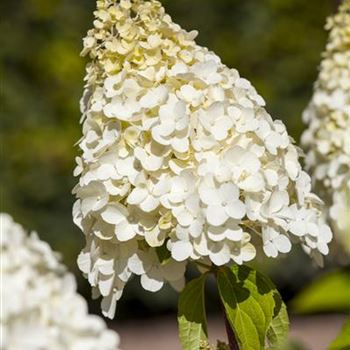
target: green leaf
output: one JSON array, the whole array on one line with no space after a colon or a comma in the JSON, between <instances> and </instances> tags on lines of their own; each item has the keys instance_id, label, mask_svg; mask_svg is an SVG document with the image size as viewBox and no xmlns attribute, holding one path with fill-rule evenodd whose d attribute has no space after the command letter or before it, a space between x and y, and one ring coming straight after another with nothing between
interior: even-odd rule
<instances>
[{"instance_id":1,"label":"green leaf","mask_svg":"<svg viewBox=\"0 0 350 350\"><path fill-rule=\"evenodd\" d=\"M331 344L328 350L350 350L350 319L349 317L345 323L345 324L340 333L337 337Z\"/></svg>"},{"instance_id":2,"label":"green leaf","mask_svg":"<svg viewBox=\"0 0 350 350\"><path fill-rule=\"evenodd\" d=\"M323 275L322 277L315 281L304 290L295 298L291 304L294 311L300 313L324 312L337 311L343 312L346 311L350 311L350 273L349 269L342 269L344 270L339 270Z\"/></svg>"},{"instance_id":3,"label":"green leaf","mask_svg":"<svg viewBox=\"0 0 350 350\"><path fill-rule=\"evenodd\" d=\"M279 350L283 347L287 347L286 341L289 329L289 320L286 306L280 298L281 303L282 303L277 314L274 317L267 332L267 340L270 345L270 349L274 349Z\"/></svg>"},{"instance_id":4,"label":"green leaf","mask_svg":"<svg viewBox=\"0 0 350 350\"><path fill-rule=\"evenodd\" d=\"M178 312L179 337L183 350L200 350L200 341L207 338L207 324L205 311L204 288L207 274L205 274L189 282L181 293L179 299Z\"/></svg>"},{"instance_id":5,"label":"green leaf","mask_svg":"<svg viewBox=\"0 0 350 350\"><path fill-rule=\"evenodd\" d=\"M242 350L253 350L265 349L266 343L273 348L283 344L288 332L288 318L285 307L279 294L271 281L267 277L247 266L239 266L235 265L230 269L226 267L220 269L217 276L218 280L218 286L220 297L225 309L226 316Z\"/></svg>"}]
</instances>

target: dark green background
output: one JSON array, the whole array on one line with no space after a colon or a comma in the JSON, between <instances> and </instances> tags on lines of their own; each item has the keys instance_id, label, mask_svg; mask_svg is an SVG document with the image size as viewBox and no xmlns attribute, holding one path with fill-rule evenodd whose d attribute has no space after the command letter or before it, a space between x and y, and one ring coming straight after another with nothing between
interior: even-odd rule
<instances>
[{"instance_id":1,"label":"dark green background","mask_svg":"<svg viewBox=\"0 0 350 350\"><path fill-rule=\"evenodd\" d=\"M0 32L2 36L1 50L1 210L11 214L27 228L36 229L42 238L48 241L54 249L62 252L65 263L78 276L80 289L85 296L89 295L89 287L76 268L75 259L83 244L83 235L72 225L71 208L73 201L71 190L76 181L73 177L74 158L78 151L74 144L80 138L79 111L79 99L82 92L85 61L79 57L83 37L92 24L94 0L3 0L0 5L1 17ZM287 125L290 134L298 141L303 128L300 115L311 95L313 82L317 75L317 68L327 35L323 28L326 17L335 10L336 0L163 0L164 5L175 21L187 29L197 29L200 33L198 42L215 51L228 66L237 68L243 76L249 79L266 100L268 108L274 118L282 119ZM257 264L262 268L268 268L287 299L311 277L316 270L304 268L311 265L304 256L296 253L296 258L291 257L271 266L266 261ZM156 296L140 290L137 282L133 282L128 288L120 309L121 316L144 314L149 314L150 310L164 312L176 302L176 294L165 291ZM285 268L288 264L288 275Z\"/></svg>"}]
</instances>

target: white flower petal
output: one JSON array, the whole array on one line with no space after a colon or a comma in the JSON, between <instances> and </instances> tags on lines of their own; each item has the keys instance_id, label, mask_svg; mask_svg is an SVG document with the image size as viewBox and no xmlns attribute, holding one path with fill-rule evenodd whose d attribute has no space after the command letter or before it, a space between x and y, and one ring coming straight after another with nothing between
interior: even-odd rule
<instances>
[{"instance_id":1,"label":"white flower petal","mask_svg":"<svg viewBox=\"0 0 350 350\"><path fill-rule=\"evenodd\" d=\"M106 317L113 319L115 315L116 304L118 299L120 298L117 293L113 293L113 294L103 298L101 304L102 314Z\"/></svg>"},{"instance_id":2,"label":"white flower petal","mask_svg":"<svg viewBox=\"0 0 350 350\"><path fill-rule=\"evenodd\" d=\"M133 189L133 190L129 195L127 199L128 203L133 205L137 205L141 203L147 198L148 194L148 192L146 188L139 188L137 187Z\"/></svg>"},{"instance_id":3,"label":"white flower petal","mask_svg":"<svg viewBox=\"0 0 350 350\"><path fill-rule=\"evenodd\" d=\"M189 258L192 253L193 248L192 247L191 243L189 242L178 241L178 242L173 243L171 247L171 254L173 258L177 261L183 261Z\"/></svg>"},{"instance_id":4,"label":"white flower petal","mask_svg":"<svg viewBox=\"0 0 350 350\"><path fill-rule=\"evenodd\" d=\"M210 251L209 255L210 259L215 265L220 266L224 265L229 262L230 258L230 252L229 248L225 245L220 248L222 249L217 249L217 247Z\"/></svg>"},{"instance_id":5,"label":"white flower petal","mask_svg":"<svg viewBox=\"0 0 350 350\"><path fill-rule=\"evenodd\" d=\"M91 259L90 254L91 253L82 251L79 255L77 261L79 268L82 272L86 273L86 274L90 272L91 268Z\"/></svg>"},{"instance_id":6,"label":"white flower petal","mask_svg":"<svg viewBox=\"0 0 350 350\"><path fill-rule=\"evenodd\" d=\"M273 240L273 243L281 253L287 253L291 251L292 245L289 239L284 235L279 235L278 237Z\"/></svg>"},{"instance_id":7,"label":"white flower petal","mask_svg":"<svg viewBox=\"0 0 350 350\"><path fill-rule=\"evenodd\" d=\"M142 259L140 259L139 255L135 253L128 259L128 268L129 268L131 272L135 273L137 275L141 275L145 273L144 263L143 263Z\"/></svg>"},{"instance_id":8,"label":"white flower petal","mask_svg":"<svg viewBox=\"0 0 350 350\"><path fill-rule=\"evenodd\" d=\"M250 243L248 243L241 249L241 253L242 259L245 263L246 262L250 261L254 259L256 255L256 250L254 246Z\"/></svg>"},{"instance_id":9,"label":"white flower petal","mask_svg":"<svg viewBox=\"0 0 350 350\"><path fill-rule=\"evenodd\" d=\"M159 86L159 87L152 89L145 95L140 99L140 103L141 107L146 108L152 108L164 102L167 96L168 92L167 88L164 86Z\"/></svg>"},{"instance_id":10,"label":"white flower petal","mask_svg":"<svg viewBox=\"0 0 350 350\"><path fill-rule=\"evenodd\" d=\"M140 208L144 211L148 213L149 212L151 212L156 209L159 205L159 201L157 198L153 198L155 197L149 195L140 205Z\"/></svg>"},{"instance_id":11,"label":"white flower petal","mask_svg":"<svg viewBox=\"0 0 350 350\"><path fill-rule=\"evenodd\" d=\"M201 185L199 189L200 198L203 203L207 205L213 204L213 205L217 204L217 205L221 203L221 199L220 199L218 191L215 189L206 187L206 186Z\"/></svg>"},{"instance_id":12,"label":"white flower petal","mask_svg":"<svg viewBox=\"0 0 350 350\"><path fill-rule=\"evenodd\" d=\"M159 279L151 277L146 274L143 274L140 279L142 287L146 290L152 292L156 292L160 290L163 287L164 283L162 279Z\"/></svg>"},{"instance_id":13,"label":"white flower petal","mask_svg":"<svg viewBox=\"0 0 350 350\"><path fill-rule=\"evenodd\" d=\"M289 226L289 231L292 233L297 236L304 236L306 233L306 226L304 222L302 221L292 221Z\"/></svg>"},{"instance_id":14,"label":"white flower petal","mask_svg":"<svg viewBox=\"0 0 350 350\"><path fill-rule=\"evenodd\" d=\"M267 257L269 257L276 258L278 255L278 250L272 242L268 241L263 245L263 249Z\"/></svg>"},{"instance_id":15,"label":"white flower petal","mask_svg":"<svg viewBox=\"0 0 350 350\"><path fill-rule=\"evenodd\" d=\"M127 208L122 205L118 203L114 204L111 204L107 206L101 214L101 218L107 223L117 225L127 219L128 213Z\"/></svg>"},{"instance_id":16,"label":"white flower petal","mask_svg":"<svg viewBox=\"0 0 350 350\"><path fill-rule=\"evenodd\" d=\"M237 219L241 219L245 216L246 212L246 207L244 203L238 200L228 204L225 208L227 215L228 215L232 218Z\"/></svg>"},{"instance_id":17,"label":"white flower petal","mask_svg":"<svg viewBox=\"0 0 350 350\"><path fill-rule=\"evenodd\" d=\"M209 205L206 211L206 217L209 224L214 226L218 226L222 225L226 222L229 217L224 208L220 206L213 205Z\"/></svg>"},{"instance_id":18,"label":"white flower petal","mask_svg":"<svg viewBox=\"0 0 350 350\"><path fill-rule=\"evenodd\" d=\"M180 211L176 216L177 219L179 224L186 227L190 225L193 221L193 217L191 214L191 213L184 209L185 210Z\"/></svg>"},{"instance_id":19,"label":"white flower petal","mask_svg":"<svg viewBox=\"0 0 350 350\"><path fill-rule=\"evenodd\" d=\"M129 240L130 240L136 236L136 233L132 225L127 222L126 220L115 226L115 234L117 238L120 242L125 242Z\"/></svg>"},{"instance_id":20,"label":"white flower petal","mask_svg":"<svg viewBox=\"0 0 350 350\"><path fill-rule=\"evenodd\" d=\"M104 297L108 296L111 292L112 288L113 288L114 276L112 275L107 276L101 275L98 284L99 290L102 296Z\"/></svg>"},{"instance_id":21,"label":"white flower petal","mask_svg":"<svg viewBox=\"0 0 350 350\"><path fill-rule=\"evenodd\" d=\"M231 183L226 183L222 185L219 190L221 200L227 202L231 202L238 199L239 197L239 190L237 186L235 184Z\"/></svg>"},{"instance_id":22,"label":"white flower petal","mask_svg":"<svg viewBox=\"0 0 350 350\"><path fill-rule=\"evenodd\" d=\"M190 224L189 230L189 234L190 233L192 237L196 238L200 236L203 230L203 226L204 224L202 220L197 220L199 219L195 220Z\"/></svg>"}]
</instances>

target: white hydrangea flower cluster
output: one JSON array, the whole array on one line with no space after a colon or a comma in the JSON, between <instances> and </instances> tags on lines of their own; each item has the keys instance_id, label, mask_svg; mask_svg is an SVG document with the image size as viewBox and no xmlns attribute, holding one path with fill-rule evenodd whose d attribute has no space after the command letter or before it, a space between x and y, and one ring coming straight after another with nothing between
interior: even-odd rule
<instances>
[{"instance_id":1,"label":"white hydrangea flower cluster","mask_svg":"<svg viewBox=\"0 0 350 350\"><path fill-rule=\"evenodd\" d=\"M87 67L86 86L81 105L82 110L83 136L79 143L83 155L77 158L75 176L81 176L74 192L78 198L73 209L74 221L85 233L87 244L78 259L81 270L87 275L95 297L102 296L102 308L105 315L113 317L117 300L121 297L124 286L132 274L140 275L142 287L151 291L158 291L166 281L179 288L183 285L186 263L191 260L219 266L233 261L240 264L253 259L259 245L269 258L290 252L293 243L300 243L309 254L320 260L322 254L327 254L332 234L328 226L322 223L320 211L321 201L310 192L310 178L301 168L298 160L299 152L290 139L282 122L273 120L264 108L264 101L248 81L240 77L237 70L226 67L215 54L195 43L196 32L187 32L174 23L158 1L132 0L97 0L96 21L84 41L83 55L89 55L92 61Z\"/></svg>"},{"instance_id":2,"label":"white hydrangea flower cluster","mask_svg":"<svg viewBox=\"0 0 350 350\"><path fill-rule=\"evenodd\" d=\"M1 340L0 349L6 350L117 350L119 339L117 333L107 329L103 320L99 316L88 315L87 305L84 299L76 293L76 285L74 277L61 265L56 254L52 252L48 244L40 240L34 232L29 236L19 224L15 223L9 215L1 213L0 218L1 240L1 297L2 301L0 322Z\"/></svg>"},{"instance_id":3,"label":"white hydrangea flower cluster","mask_svg":"<svg viewBox=\"0 0 350 350\"><path fill-rule=\"evenodd\" d=\"M329 216L339 239L344 242L350 252L350 228L348 219L350 211L350 0L345 0L340 7L339 12L328 20L326 27L330 32L329 39L320 68L319 76L314 89L314 93L310 103L303 115L303 119L308 126L302 137L302 143L308 151L306 161L307 168L311 171L313 180L320 195L330 207Z\"/></svg>"}]
</instances>

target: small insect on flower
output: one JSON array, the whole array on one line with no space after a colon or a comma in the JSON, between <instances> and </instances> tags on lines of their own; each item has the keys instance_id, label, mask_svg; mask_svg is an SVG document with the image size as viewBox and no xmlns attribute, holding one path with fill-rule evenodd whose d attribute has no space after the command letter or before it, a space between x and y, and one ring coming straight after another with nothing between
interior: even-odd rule
<instances>
[{"instance_id":1,"label":"small insect on flower","mask_svg":"<svg viewBox=\"0 0 350 350\"><path fill-rule=\"evenodd\" d=\"M307 151L306 166L311 173L315 188L329 208L328 216L336 234L337 241L350 253L350 226L349 222L350 204L350 0L345 0L341 5L337 14L329 18L326 27L330 32L328 41L320 67L320 72L314 88L314 93L310 103L303 115L307 128L302 137L302 142Z\"/></svg>"},{"instance_id":2,"label":"small insect on flower","mask_svg":"<svg viewBox=\"0 0 350 350\"><path fill-rule=\"evenodd\" d=\"M29 234L7 214L0 213L2 279L1 288L2 306L0 323L1 335L1 349L12 350L37 349L58 350L76 349L97 350L117 350L119 338L116 332L107 329L105 323L100 317L88 314L86 301L76 292L76 283L74 278L59 261L59 256L53 252L47 243L40 240L35 232Z\"/></svg>"},{"instance_id":3,"label":"small insect on flower","mask_svg":"<svg viewBox=\"0 0 350 350\"><path fill-rule=\"evenodd\" d=\"M141 276L141 284L146 290L157 291L167 282L179 290L184 284L184 275L187 262L193 261L220 266L230 262L241 264L254 259L258 248L271 258L289 252L293 243L300 243L307 253L321 262L321 255L327 253L332 234L328 226L323 223L320 210L322 203L310 190L310 179L299 164L299 151L293 144L282 122L272 119L264 107L265 103L248 80L241 78L237 70L226 67L217 55L194 42L197 32L187 32L174 23L157 0L105 0L97 2L94 25L84 42L83 55L88 55L92 61L87 65L85 92L81 101L83 136L79 144L81 152L75 173L80 179L74 190L77 199L73 211L74 220L86 236L86 245L78 259L80 268L87 277L93 288L93 297L102 296L102 308L105 315L113 318L117 301L121 296L125 285L133 274Z\"/></svg>"}]
</instances>

